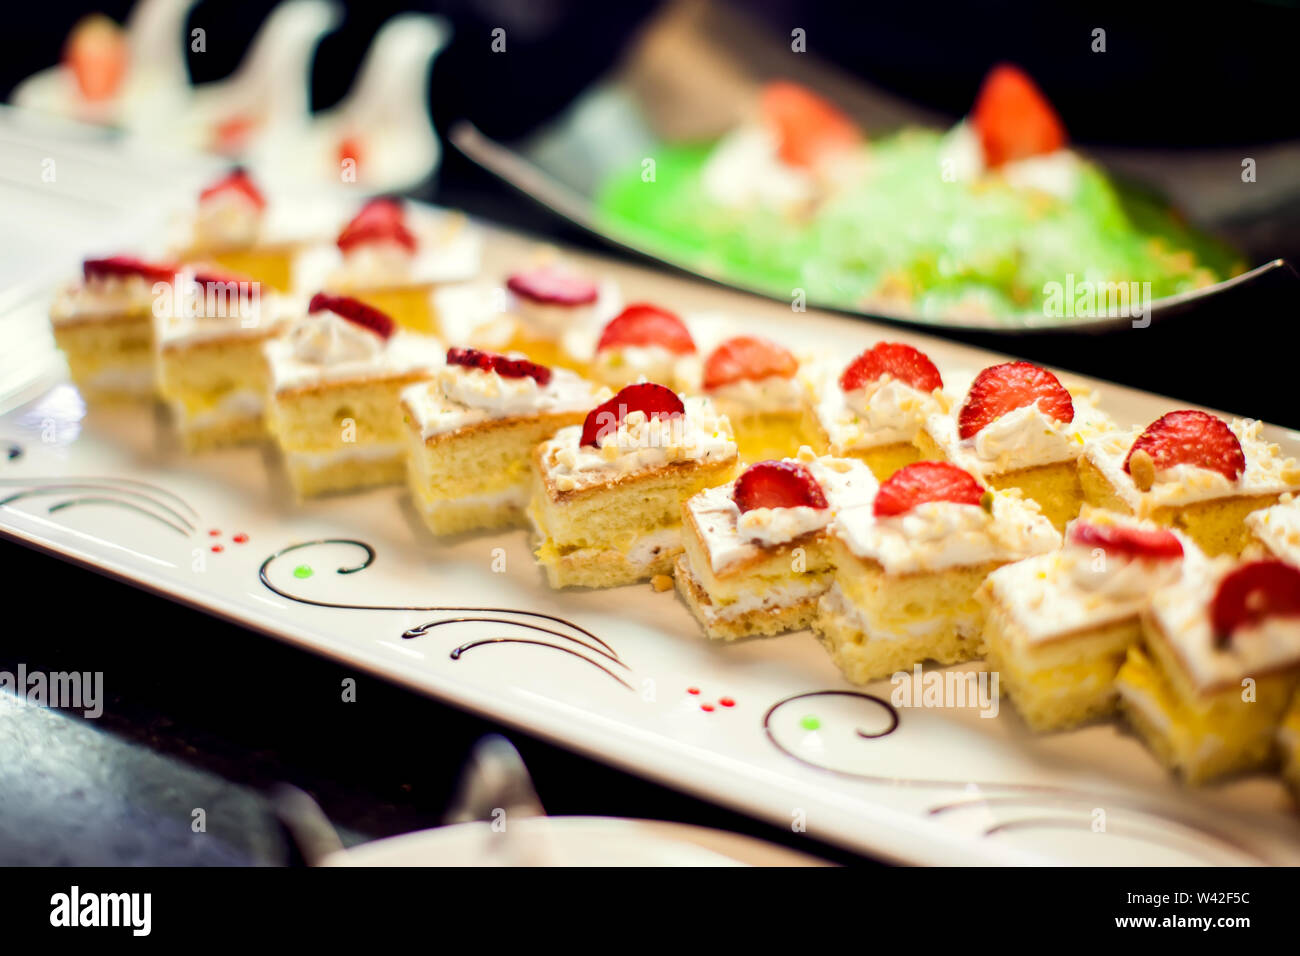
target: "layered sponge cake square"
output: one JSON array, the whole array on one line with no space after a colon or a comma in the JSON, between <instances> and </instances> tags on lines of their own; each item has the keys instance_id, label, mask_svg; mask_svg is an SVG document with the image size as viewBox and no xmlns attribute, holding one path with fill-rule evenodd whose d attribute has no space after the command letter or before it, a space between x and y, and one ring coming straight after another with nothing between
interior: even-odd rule
<instances>
[{"instance_id":1,"label":"layered sponge cake square","mask_svg":"<svg viewBox=\"0 0 1300 956\"><path fill-rule=\"evenodd\" d=\"M265 407L269 384L263 351L265 343L281 332L292 307L276 292L262 292L261 283L200 268L186 273L181 283L173 286L174 295L156 318L155 334L157 385L160 396L169 403L186 449L192 451L266 438Z\"/></svg>"},{"instance_id":2,"label":"layered sponge cake square","mask_svg":"<svg viewBox=\"0 0 1300 956\"><path fill-rule=\"evenodd\" d=\"M640 302L628 305L602 328L596 340L588 374L595 380L616 389L632 383L648 381L682 391L694 389L700 380L700 363L697 346L687 326L677 314L655 304Z\"/></svg>"},{"instance_id":3,"label":"layered sponge cake square","mask_svg":"<svg viewBox=\"0 0 1300 956\"><path fill-rule=\"evenodd\" d=\"M837 457L854 456L866 462L878 479L884 481L900 468L923 458L914 441L926 418L945 413L950 406L939 371L925 354L906 344L881 342L857 356L841 370L814 373L809 427L815 447Z\"/></svg>"},{"instance_id":4,"label":"layered sponge cake square","mask_svg":"<svg viewBox=\"0 0 1300 956\"><path fill-rule=\"evenodd\" d=\"M929 659L947 665L982 655L984 611L975 594L990 573L1003 565L1058 548L1062 538L1033 502L1023 499L1017 490L990 492L968 474L950 463L923 461L904 466L881 485L870 503L840 511L834 518L829 545L834 572L834 584L821 599L813 626L848 680L866 684Z\"/></svg>"},{"instance_id":5,"label":"layered sponge cake square","mask_svg":"<svg viewBox=\"0 0 1300 956\"><path fill-rule=\"evenodd\" d=\"M1277 731L1300 679L1300 569L1272 559L1238 564L1228 557L1209 559L1188 551L1178 581L1156 592L1142 616L1143 645L1131 648L1116 680L1125 716L1156 756L1190 783L1201 783L1221 776L1268 767L1274 760Z\"/></svg>"},{"instance_id":6,"label":"layered sponge cake square","mask_svg":"<svg viewBox=\"0 0 1300 956\"><path fill-rule=\"evenodd\" d=\"M1281 494L1300 492L1300 463L1280 455L1278 446L1262 439L1260 421L1236 419L1228 422L1200 410L1180 410L1166 414L1146 428L1111 433L1087 442L1079 467L1080 480L1088 503L1110 510L1134 514L1183 531L1209 555L1239 555L1252 538L1246 515L1279 502Z\"/></svg>"},{"instance_id":7,"label":"layered sponge cake square","mask_svg":"<svg viewBox=\"0 0 1300 956\"><path fill-rule=\"evenodd\" d=\"M757 635L773 635L810 626L819 598L831 584L832 568L826 542L828 524L839 509L861 505L873 495L878 483L864 463L854 459L816 458L806 446L796 459L758 462L745 470L734 483L703 490L683 504L683 553L677 560L674 574L678 591L709 637L726 640Z\"/></svg>"},{"instance_id":8,"label":"layered sponge cake square","mask_svg":"<svg viewBox=\"0 0 1300 956\"><path fill-rule=\"evenodd\" d=\"M1083 387L1069 392L1052 372L1027 362L1010 362L984 369L976 377L956 414L930 415L917 434L916 443L923 458L953 462L992 488L1017 488L1028 498L1035 501L1059 531L1078 514L1084 498L1076 464L1088 440L1113 430L1113 423L1096 405L1095 396Z\"/></svg>"},{"instance_id":9,"label":"layered sponge cake square","mask_svg":"<svg viewBox=\"0 0 1300 956\"><path fill-rule=\"evenodd\" d=\"M681 551L681 504L703 489L729 481L735 474L738 453L729 422L703 396L683 399L669 388L648 382L629 386L589 412L582 425L564 428L533 451L532 491L527 513L536 535L536 555L552 587L612 587L671 573Z\"/></svg>"},{"instance_id":10,"label":"layered sponge cake square","mask_svg":"<svg viewBox=\"0 0 1300 956\"><path fill-rule=\"evenodd\" d=\"M178 268L170 264L146 262L131 256L84 260L82 280L59 291L51 305L51 324L56 343L65 355L73 380L86 398L104 401L150 399L155 393L154 354L154 305L170 302Z\"/></svg>"},{"instance_id":11,"label":"layered sponge cake square","mask_svg":"<svg viewBox=\"0 0 1300 956\"><path fill-rule=\"evenodd\" d=\"M1300 803L1300 694L1297 694L1278 731L1277 741L1283 780L1291 791L1296 801Z\"/></svg>"},{"instance_id":12,"label":"layered sponge cake square","mask_svg":"<svg viewBox=\"0 0 1300 956\"><path fill-rule=\"evenodd\" d=\"M701 390L730 421L735 432L741 461L748 463L794 456L810 440L806 433L809 399L808 384L800 374L800 364L794 355L780 344L758 336L736 336L721 342L710 353L703 363Z\"/></svg>"},{"instance_id":13,"label":"layered sponge cake square","mask_svg":"<svg viewBox=\"0 0 1300 956\"><path fill-rule=\"evenodd\" d=\"M1114 681L1129 648L1139 643L1139 618L1152 592L1177 578L1185 548L1195 547L1169 530L1125 516L1086 509L1068 528L1063 549L1006 565L992 572L977 594L987 611L984 636L990 669L1000 675L1000 685L1027 724L1036 731L1062 730L1112 714L1118 699Z\"/></svg>"},{"instance_id":14,"label":"layered sponge cake square","mask_svg":"<svg viewBox=\"0 0 1300 956\"><path fill-rule=\"evenodd\" d=\"M404 388L431 377L443 364L445 351L437 339L398 329L392 319L357 300L320 294L312 298L307 315L295 320L284 335L265 343L270 383L268 426L280 446L290 481L300 498L403 481L406 470L407 434L400 397Z\"/></svg>"},{"instance_id":15,"label":"layered sponge cake square","mask_svg":"<svg viewBox=\"0 0 1300 956\"><path fill-rule=\"evenodd\" d=\"M530 465L533 448L565 426L582 423L591 407L609 396L567 369L552 369L516 355L504 355L465 348L448 349L447 364L431 380L408 387L401 396L408 440L408 480L413 500L429 528L437 535L522 525L530 489Z\"/></svg>"},{"instance_id":16,"label":"layered sponge cake square","mask_svg":"<svg viewBox=\"0 0 1300 956\"><path fill-rule=\"evenodd\" d=\"M599 315L617 311L617 288L610 283L600 284L562 263L546 257L508 276L506 283L509 315L504 339L506 351L517 351L542 364L568 368L581 374L587 374L592 342L593 326Z\"/></svg>"},{"instance_id":17,"label":"layered sponge cake square","mask_svg":"<svg viewBox=\"0 0 1300 956\"><path fill-rule=\"evenodd\" d=\"M1246 516L1245 523L1250 539L1246 551L1252 555L1270 556L1300 567L1300 499L1288 491L1281 496L1278 504L1252 512Z\"/></svg>"}]
</instances>

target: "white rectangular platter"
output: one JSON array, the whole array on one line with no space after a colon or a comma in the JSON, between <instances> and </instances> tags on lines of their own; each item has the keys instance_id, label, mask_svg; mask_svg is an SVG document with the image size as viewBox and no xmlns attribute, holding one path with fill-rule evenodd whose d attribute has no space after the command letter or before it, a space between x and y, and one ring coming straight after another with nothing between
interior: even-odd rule
<instances>
[{"instance_id":1,"label":"white rectangular platter","mask_svg":"<svg viewBox=\"0 0 1300 956\"><path fill-rule=\"evenodd\" d=\"M57 373L0 423L0 534L553 741L630 771L829 842L890 860L927 864L1232 864L1300 862L1300 818L1276 779L1260 775L1197 791L1180 787L1118 723L1048 736L1030 735L1008 705L991 717L972 707L892 707L890 681L858 689L846 684L810 632L725 645L708 642L674 592L656 593L647 585L597 592L552 592L533 562L525 532L437 540L428 534L397 487L294 505L272 448L245 448L198 456L181 453L164 414L148 407L88 408ZM624 300L659 301L701 326L769 335L800 349L830 349L846 357L882 338L912 342L925 350L952 382L1004 357L873 324L791 309L714 287L575 253L576 264L620 286ZM41 295L11 297L0 325L0 347L38 352L56 368ZM535 248L525 237L485 226L484 295ZM1105 409L1124 424L1147 422L1181 403L1099 382ZM1273 428L1268 437L1300 455L1300 435ZM228 661L216 646L211 657L236 670L258 661ZM974 682L982 664L949 667ZM416 732L411 760L422 760Z\"/></svg>"}]
</instances>

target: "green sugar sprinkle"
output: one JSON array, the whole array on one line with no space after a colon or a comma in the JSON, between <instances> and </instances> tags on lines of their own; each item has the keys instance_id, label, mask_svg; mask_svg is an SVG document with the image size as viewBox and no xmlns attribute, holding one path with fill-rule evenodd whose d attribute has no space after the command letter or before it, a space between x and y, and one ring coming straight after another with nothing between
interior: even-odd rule
<instances>
[{"instance_id":1,"label":"green sugar sprinkle","mask_svg":"<svg viewBox=\"0 0 1300 956\"><path fill-rule=\"evenodd\" d=\"M800 723L803 728L807 730L812 731L819 729L821 725L819 720L816 716L808 715L802 718Z\"/></svg>"},{"instance_id":2,"label":"green sugar sprinkle","mask_svg":"<svg viewBox=\"0 0 1300 956\"><path fill-rule=\"evenodd\" d=\"M303 579L311 577L314 573L311 567L305 564L297 566L294 570L293 573L296 578Z\"/></svg>"}]
</instances>

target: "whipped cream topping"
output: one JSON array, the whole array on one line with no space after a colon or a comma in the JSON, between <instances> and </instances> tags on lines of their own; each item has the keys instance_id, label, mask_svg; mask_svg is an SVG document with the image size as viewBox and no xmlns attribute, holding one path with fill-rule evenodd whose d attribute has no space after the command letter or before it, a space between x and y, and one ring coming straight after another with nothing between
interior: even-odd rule
<instances>
[{"instance_id":1,"label":"whipped cream topping","mask_svg":"<svg viewBox=\"0 0 1300 956\"><path fill-rule=\"evenodd\" d=\"M946 170L950 170L955 181L968 183L977 181L987 176L999 177L1015 189L1031 189L1049 194L1059 199L1069 200L1076 194L1081 173L1082 161L1071 149L1063 148L1051 153L1008 162L996 169L988 169L978 134L969 121L962 121L951 129L940 146L940 164Z\"/></svg>"},{"instance_id":2,"label":"whipped cream topping","mask_svg":"<svg viewBox=\"0 0 1300 956\"><path fill-rule=\"evenodd\" d=\"M1240 442L1246 463L1245 469L1234 482L1219 472L1190 465L1181 465L1157 470L1151 488L1144 492L1138 489L1131 476L1122 467L1132 445L1144 429L1138 428L1107 433L1086 442L1083 453L1089 463L1098 469L1122 500L1137 514L1141 515L1160 507L1178 506L1222 497L1268 495L1300 491L1300 466L1295 459L1282 457L1278 446L1261 439L1262 422L1248 419L1233 419L1227 423Z\"/></svg>"},{"instance_id":3,"label":"whipped cream topping","mask_svg":"<svg viewBox=\"0 0 1300 956\"><path fill-rule=\"evenodd\" d=\"M214 248L235 248L255 245L260 237L264 211L250 198L238 190L225 189L201 200L194 221L194 244L199 247Z\"/></svg>"},{"instance_id":4,"label":"whipped cream topping","mask_svg":"<svg viewBox=\"0 0 1300 956\"><path fill-rule=\"evenodd\" d=\"M561 368L553 369L550 381L544 387L531 377L507 377L492 371L458 365L446 365L436 371L431 382L421 382L403 391L402 401L414 418L424 438L451 432L486 421L560 413L584 413L610 396L607 390L599 390L572 372Z\"/></svg>"},{"instance_id":5,"label":"whipped cream topping","mask_svg":"<svg viewBox=\"0 0 1300 956\"><path fill-rule=\"evenodd\" d=\"M465 280L477 275L481 259L481 234L467 226L463 216L448 214L432 214L416 209L409 209L405 221L407 228L414 234L417 243L414 253L395 241L385 239L355 244L345 254L332 247L328 252L334 263L333 269L325 269L323 263L316 266L317 271L326 271L324 286L330 290L347 291L404 287Z\"/></svg>"},{"instance_id":6,"label":"whipped cream topping","mask_svg":"<svg viewBox=\"0 0 1300 956\"><path fill-rule=\"evenodd\" d=\"M680 388L700 379L700 359L697 353L677 354L659 345L628 345L610 347L596 352L592 362L592 375L600 381L615 388L641 379Z\"/></svg>"},{"instance_id":7,"label":"whipped cream topping","mask_svg":"<svg viewBox=\"0 0 1300 956\"><path fill-rule=\"evenodd\" d=\"M798 412L803 408L807 387L798 376L787 378L775 375L757 379L744 379L707 390L708 394L724 413L738 417L756 414L790 412Z\"/></svg>"},{"instance_id":8,"label":"whipped cream topping","mask_svg":"<svg viewBox=\"0 0 1300 956\"><path fill-rule=\"evenodd\" d=\"M1072 422L1065 423L1043 413L1036 403L1015 409L998 418L967 439L959 439L957 414L933 415L926 419L924 428L950 461L977 476L998 475L1027 468L1076 460L1090 438L1105 434L1114 428L1113 422L1097 407L1093 394L1074 394L1074 416Z\"/></svg>"},{"instance_id":9,"label":"whipped cream topping","mask_svg":"<svg viewBox=\"0 0 1300 956\"><path fill-rule=\"evenodd\" d=\"M927 417L944 413L950 404L942 391L923 392L902 381L887 376L847 393L839 387L838 374L824 368L815 386L815 413L822 428L827 434L832 454L844 454L852 450L911 442Z\"/></svg>"},{"instance_id":10,"label":"whipped cream topping","mask_svg":"<svg viewBox=\"0 0 1300 956\"><path fill-rule=\"evenodd\" d=\"M1181 574L1174 583L1155 592L1151 599L1151 613L1160 634L1168 643L1193 686L1204 692L1239 687L1242 680L1248 677L1257 679L1274 670L1300 668L1300 617L1267 616L1262 622L1240 626L1223 646L1216 646L1209 608L1221 578L1236 566L1236 562L1226 557L1211 559L1193 550L1186 553Z\"/></svg>"},{"instance_id":11,"label":"whipped cream topping","mask_svg":"<svg viewBox=\"0 0 1300 956\"><path fill-rule=\"evenodd\" d=\"M785 164L778 156L779 143L775 134L763 125L741 126L723 138L712 152L701 173L701 182L705 194L716 203L731 207L764 206L780 211L812 202L818 192L817 182L807 171Z\"/></svg>"},{"instance_id":12,"label":"whipped cream topping","mask_svg":"<svg viewBox=\"0 0 1300 956\"><path fill-rule=\"evenodd\" d=\"M156 344L161 348L173 348L204 341L234 337L255 338L274 334L282 328L287 316L304 312L306 303L300 299L292 299L262 288L261 283L238 279L205 285L193 282L187 275L186 282L172 286L171 295L157 297L154 302Z\"/></svg>"},{"instance_id":13,"label":"whipped cream topping","mask_svg":"<svg viewBox=\"0 0 1300 956\"><path fill-rule=\"evenodd\" d=\"M271 370L273 388L277 391L327 382L403 376L419 370L431 375L445 363L445 348L432 337L399 330L386 340L367 329L326 309L292 322L284 336L267 342L265 351Z\"/></svg>"},{"instance_id":14,"label":"whipped cream topping","mask_svg":"<svg viewBox=\"0 0 1300 956\"><path fill-rule=\"evenodd\" d=\"M150 314L156 302L162 295L171 296L170 286L161 292L155 294L154 283L139 275L102 275L64 287L57 295L51 306L51 321L57 325L83 320L109 317L127 314Z\"/></svg>"},{"instance_id":15,"label":"whipped cream topping","mask_svg":"<svg viewBox=\"0 0 1300 956\"><path fill-rule=\"evenodd\" d=\"M1276 505L1250 513L1245 519L1245 523L1255 537L1271 555L1300 568L1300 499L1291 498Z\"/></svg>"},{"instance_id":16,"label":"whipped cream topping","mask_svg":"<svg viewBox=\"0 0 1300 956\"><path fill-rule=\"evenodd\" d=\"M1061 545L1061 536L1033 504L1010 492L994 492L991 514L979 506L944 501L926 502L900 515L876 518L871 503L842 511L834 518L833 530L856 556L877 561L890 574L937 570L995 562L1003 563L1056 549Z\"/></svg>"},{"instance_id":17,"label":"whipped cream topping","mask_svg":"<svg viewBox=\"0 0 1300 956\"><path fill-rule=\"evenodd\" d=\"M817 458L805 447L797 460L807 467L822 488L829 507L817 510L802 505L794 508L755 509L742 514L733 499L734 483L707 489L690 499L687 505L715 575L724 573L727 568L761 553L763 549L777 547L828 527L840 509L858 507L873 500L878 483L868 467L858 459Z\"/></svg>"},{"instance_id":18,"label":"whipped cream topping","mask_svg":"<svg viewBox=\"0 0 1300 956\"><path fill-rule=\"evenodd\" d=\"M651 419L639 411L630 412L617 429L609 429L599 437L597 446L581 445L581 425L562 429L544 445L542 458L547 472L561 491L607 482L611 476L659 467L677 461L713 462L734 459L738 453L729 419L717 412L710 399L699 397L684 398L685 414Z\"/></svg>"}]
</instances>

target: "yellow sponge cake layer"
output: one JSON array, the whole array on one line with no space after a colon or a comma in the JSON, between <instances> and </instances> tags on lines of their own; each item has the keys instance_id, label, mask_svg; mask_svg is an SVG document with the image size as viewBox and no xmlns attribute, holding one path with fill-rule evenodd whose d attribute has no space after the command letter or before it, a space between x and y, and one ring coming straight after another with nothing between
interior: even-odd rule
<instances>
[{"instance_id":1,"label":"yellow sponge cake layer","mask_svg":"<svg viewBox=\"0 0 1300 956\"><path fill-rule=\"evenodd\" d=\"M55 323L53 330L55 341L66 357L72 378L85 397L97 401L114 401L148 399L154 395L153 319L148 310L99 320Z\"/></svg>"},{"instance_id":2,"label":"yellow sponge cake layer","mask_svg":"<svg viewBox=\"0 0 1300 956\"><path fill-rule=\"evenodd\" d=\"M725 605L715 605L709 594L694 576L687 558L682 554L675 563L674 576L678 592L710 638L728 640L756 636L769 636L810 627L816 614L819 598L829 583L829 573L809 575L806 580L784 585L776 584Z\"/></svg>"}]
</instances>

